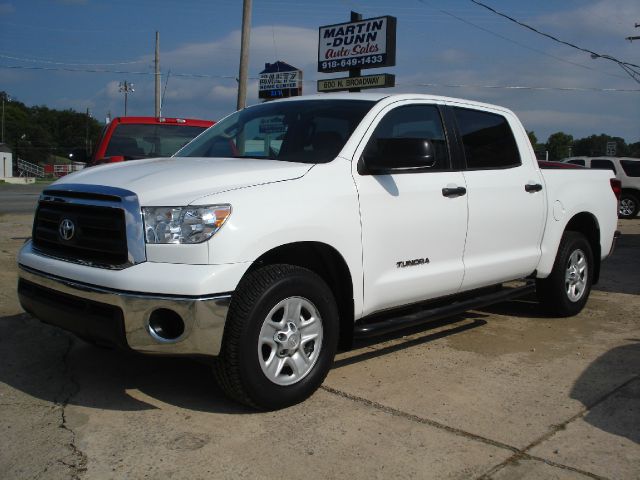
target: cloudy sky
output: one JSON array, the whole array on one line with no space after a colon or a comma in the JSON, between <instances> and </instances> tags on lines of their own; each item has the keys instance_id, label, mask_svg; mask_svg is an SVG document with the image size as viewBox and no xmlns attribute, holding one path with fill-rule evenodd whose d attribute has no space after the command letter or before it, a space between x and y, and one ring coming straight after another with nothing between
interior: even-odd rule
<instances>
[{"instance_id":1,"label":"cloudy sky","mask_svg":"<svg viewBox=\"0 0 640 480\"><path fill-rule=\"evenodd\" d=\"M468 0L322 0L253 0L248 103L257 103L257 77L265 62L283 60L305 71L304 94L315 93L317 79L340 76L317 73L318 26L348 21L351 9L363 14L364 18L386 15L397 16L397 66L369 70L364 73L395 73L397 87L387 91L429 93L480 100L509 107L519 115L528 130L533 130L543 142L551 132L562 131L578 137L602 133L623 137L629 142L640 142L640 74L636 82L614 62L562 45L506 20ZM235 109L242 8L242 0L0 0L0 88L23 103L90 112L97 119L124 114L124 99L117 86L123 79L135 83L135 91L129 98L129 115L154 115L153 54L156 30L160 32L165 116L217 119ZM640 66L640 41L628 42L625 37L640 34L640 0L482 0L486 4L540 30L589 50Z\"/></svg>"}]
</instances>

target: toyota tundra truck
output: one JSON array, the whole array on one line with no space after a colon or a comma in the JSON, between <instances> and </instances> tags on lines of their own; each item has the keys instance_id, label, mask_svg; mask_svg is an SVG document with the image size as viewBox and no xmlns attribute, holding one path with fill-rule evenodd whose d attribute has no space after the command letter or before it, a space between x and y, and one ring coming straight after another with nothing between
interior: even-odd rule
<instances>
[{"instance_id":1,"label":"toyota tundra truck","mask_svg":"<svg viewBox=\"0 0 640 480\"><path fill-rule=\"evenodd\" d=\"M427 95L344 94L299 97L257 105L232 113L181 149L174 157L104 165L68 175L42 192L35 214L32 237L19 252L19 297L24 310L48 324L58 326L94 343L108 343L148 354L183 355L210 360L218 382L229 397L259 409L278 409L304 400L324 382L338 348L347 348L354 338L372 337L534 292L549 315L560 317L580 313L599 275L601 262L613 249L620 185L611 172L582 169L540 169L524 128L509 109L471 101Z\"/></svg>"}]
</instances>

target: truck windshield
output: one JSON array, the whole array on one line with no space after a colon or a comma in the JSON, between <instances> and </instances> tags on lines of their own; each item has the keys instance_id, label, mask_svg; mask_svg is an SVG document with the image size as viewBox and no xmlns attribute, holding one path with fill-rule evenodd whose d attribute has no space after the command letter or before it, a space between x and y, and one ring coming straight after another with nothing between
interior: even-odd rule
<instances>
[{"instance_id":1,"label":"truck windshield","mask_svg":"<svg viewBox=\"0 0 640 480\"><path fill-rule=\"evenodd\" d=\"M122 156L126 159L137 159L157 157L169 157L191 140L202 132L207 127L164 124L120 124L116 128L109 142L105 155L106 157L115 156Z\"/></svg>"},{"instance_id":2,"label":"truck windshield","mask_svg":"<svg viewBox=\"0 0 640 480\"><path fill-rule=\"evenodd\" d=\"M269 159L305 163L327 163L335 158L366 113L371 109L375 102L362 100L301 100L293 101L265 103L236 112L213 126L205 133L176 153L176 157L227 157Z\"/></svg>"}]
</instances>

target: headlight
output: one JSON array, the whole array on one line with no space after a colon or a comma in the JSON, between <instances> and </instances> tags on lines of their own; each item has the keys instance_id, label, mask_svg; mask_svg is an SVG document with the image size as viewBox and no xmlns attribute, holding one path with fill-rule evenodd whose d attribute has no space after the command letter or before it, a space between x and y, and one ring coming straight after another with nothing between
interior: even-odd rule
<instances>
[{"instance_id":1,"label":"headlight","mask_svg":"<svg viewBox=\"0 0 640 480\"><path fill-rule=\"evenodd\" d=\"M227 204L220 205L183 207L143 207L142 211L144 222L146 242L150 244L194 244L203 242L211 238L223 225L231 213L231 205Z\"/></svg>"}]
</instances>

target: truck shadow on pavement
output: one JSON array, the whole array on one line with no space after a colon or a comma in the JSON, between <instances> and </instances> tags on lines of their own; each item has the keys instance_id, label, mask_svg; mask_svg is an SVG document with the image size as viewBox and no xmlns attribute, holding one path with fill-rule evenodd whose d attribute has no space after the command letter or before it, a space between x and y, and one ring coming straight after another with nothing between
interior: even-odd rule
<instances>
[{"instance_id":1,"label":"truck shadow on pavement","mask_svg":"<svg viewBox=\"0 0 640 480\"><path fill-rule=\"evenodd\" d=\"M486 325L487 321L483 319L486 315L469 312L444 319L427 323L419 326L366 340L357 340L350 351L365 350L351 356L336 360L332 368L336 369L374 358L393 353L397 351L428 343L446 337L460 333ZM430 333L433 329L438 331Z\"/></svg>"},{"instance_id":2,"label":"truck shadow on pavement","mask_svg":"<svg viewBox=\"0 0 640 480\"><path fill-rule=\"evenodd\" d=\"M0 317L0 381L10 387L33 397L57 404L71 404L107 410L134 411L154 409L167 404L190 410L234 414L254 413L254 411L228 400L217 386L209 365L186 358L153 357L122 350L102 348L91 345L61 330L41 323L27 314Z\"/></svg>"},{"instance_id":3,"label":"truck shadow on pavement","mask_svg":"<svg viewBox=\"0 0 640 480\"><path fill-rule=\"evenodd\" d=\"M640 445L640 339L627 339L631 343L611 349L593 361L580 376L574 385L570 394L571 398L580 401L588 410L582 419L587 423L603 431L626 438Z\"/></svg>"},{"instance_id":4,"label":"truck shadow on pavement","mask_svg":"<svg viewBox=\"0 0 640 480\"><path fill-rule=\"evenodd\" d=\"M150 356L128 351L98 347L87 343L66 332L42 323L24 313L0 318L0 382L27 395L56 404L70 404L99 409L123 411L139 411L160 408L164 404L190 410L214 413L239 414L255 413L253 409L246 408L226 398L215 382L209 365L187 358ZM364 352L335 361L334 369L419 345L485 325L483 315L468 313L371 340L357 342L354 346L355 351L364 348ZM378 344L382 347L374 349L366 348Z\"/></svg>"},{"instance_id":5,"label":"truck shadow on pavement","mask_svg":"<svg viewBox=\"0 0 640 480\"><path fill-rule=\"evenodd\" d=\"M600 282L594 286L594 290L617 293L640 295L640 235L636 234L623 234L618 240L613 254L602 263Z\"/></svg>"}]
</instances>

